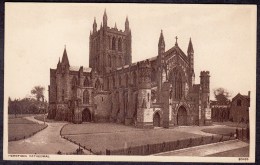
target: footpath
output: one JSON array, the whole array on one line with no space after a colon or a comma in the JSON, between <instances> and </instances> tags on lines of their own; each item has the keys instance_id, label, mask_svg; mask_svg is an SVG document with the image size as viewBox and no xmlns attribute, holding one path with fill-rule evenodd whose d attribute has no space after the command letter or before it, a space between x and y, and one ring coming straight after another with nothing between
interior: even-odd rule
<instances>
[{"instance_id":1,"label":"footpath","mask_svg":"<svg viewBox=\"0 0 260 165\"><path fill-rule=\"evenodd\" d=\"M186 148L178 150L161 153L155 154L153 155L160 156L198 156L200 157L212 155L214 154L223 152L237 149L247 147L249 146L249 144L241 141L239 140L230 140L228 141L222 142L210 144L198 146L192 147L190 148Z\"/></svg>"},{"instance_id":2,"label":"footpath","mask_svg":"<svg viewBox=\"0 0 260 165\"><path fill-rule=\"evenodd\" d=\"M63 153L68 153L75 152L78 147L79 149L79 146L64 139L60 136L60 132L61 128L67 123L49 123L45 123L49 125L48 126L47 128L39 132L33 136L26 139L16 141L8 142L8 153L11 154L57 154L58 151L61 151ZM43 124L43 122L35 119L33 115L29 117L25 117L26 119ZM83 150L85 154L89 154L91 153L87 150Z\"/></svg>"}]
</instances>

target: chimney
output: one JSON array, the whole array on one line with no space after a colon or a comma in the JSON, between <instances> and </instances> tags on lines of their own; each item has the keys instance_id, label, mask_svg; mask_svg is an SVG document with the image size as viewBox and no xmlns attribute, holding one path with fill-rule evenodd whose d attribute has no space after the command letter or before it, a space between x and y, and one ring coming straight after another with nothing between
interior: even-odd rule
<instances>
[{"instance_id":1,"label":"chimney","mask_svg":"<svg viewBox=\"0 0 260 165\"><path fill-rule=\"evenodd\" d=\"M250 99L250 91L248 91L248 96Z\"/></svg>"}]
</instances>

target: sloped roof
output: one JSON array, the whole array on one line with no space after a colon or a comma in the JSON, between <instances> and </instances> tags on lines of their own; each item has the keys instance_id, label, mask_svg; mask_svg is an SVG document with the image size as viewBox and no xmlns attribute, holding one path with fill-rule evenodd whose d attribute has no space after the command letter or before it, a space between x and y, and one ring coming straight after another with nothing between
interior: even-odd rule
<instances>
[{"instance_id":1,"label":"sloped roof","mask_svg":"<svg viewBox=\"0 0 260 165\"><path fill-rule=\"evenodd\" d=\"M178 45L176 45L164 53L165 57L169 57L167 56L171 55L171 53L175 51L184 61L188 62L188 59L186 55L181 49Z\"/></svg>"},{"instance_id":2,"label":"sloped roof","mask_svg":"<svg viewBox=\"0 0 260 165\"><path fill-rule=\"evenodd\" d=\"M69 70L70 68L70 71L79 71L80 67L81 66L70 66ZM92 68L83 67L83 72L91 72Z\"/></svg>"},{"instance_id":3,"label":"sloped roof","mask_svg":"<svg viewBox=\"0 0 260 165\"><path fill-rule=\"evenodd\" d=\"M241 98L246 99L249 103L250 101L250 97L247 95L242 95L239 93L231 100L234 101L236 99Z\"/></svg>"}]
</instances>

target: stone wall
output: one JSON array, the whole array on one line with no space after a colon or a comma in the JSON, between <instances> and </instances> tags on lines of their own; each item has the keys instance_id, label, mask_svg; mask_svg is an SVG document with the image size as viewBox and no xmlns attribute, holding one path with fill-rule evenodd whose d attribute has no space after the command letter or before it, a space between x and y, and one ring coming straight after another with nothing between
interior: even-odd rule
<instances>
[{"instance_id":1,"label":"stone wall","mask_svg":"<svg viewBox=\"0 0 260 165\"><path fill-rule=\"evenodd\" d=\"M110 93L106 92L98 92L100 93L96 93L96 95L94 97L95 110L94 111L94 118L95 122L100 122L109 121L109 120L111 113L111 105L112 107Z\"/></svg>"}]
</instances>

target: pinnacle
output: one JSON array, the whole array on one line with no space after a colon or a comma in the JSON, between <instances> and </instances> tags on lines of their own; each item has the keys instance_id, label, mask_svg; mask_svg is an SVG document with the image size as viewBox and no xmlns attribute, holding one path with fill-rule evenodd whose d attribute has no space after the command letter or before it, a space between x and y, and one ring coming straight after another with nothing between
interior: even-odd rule
<instances>
[{"instance_id":1,"label":"pinnacle","mask_svg":"<svg viewBox=\"0 0 260 165\"><path fill-rule=\"evenodd\" d=\"M194 52L193 47L192 41L191 40L191 36L190 39L187 52L189 53L190 52Z\"/></svg>"}]
</instances>

